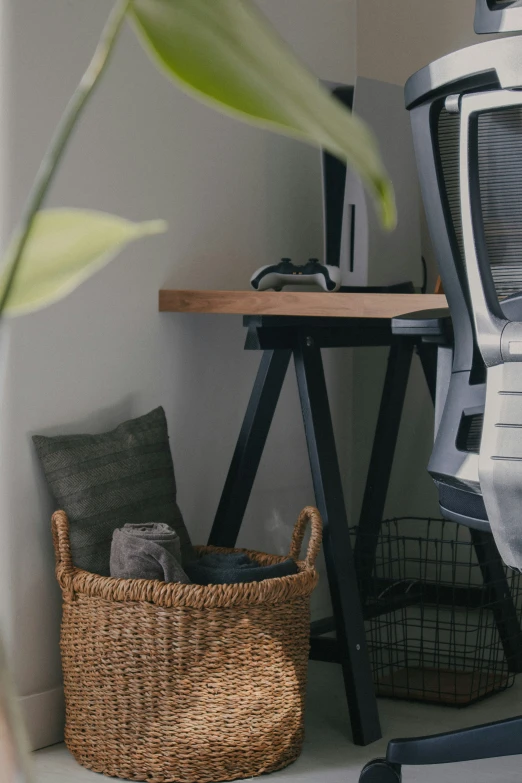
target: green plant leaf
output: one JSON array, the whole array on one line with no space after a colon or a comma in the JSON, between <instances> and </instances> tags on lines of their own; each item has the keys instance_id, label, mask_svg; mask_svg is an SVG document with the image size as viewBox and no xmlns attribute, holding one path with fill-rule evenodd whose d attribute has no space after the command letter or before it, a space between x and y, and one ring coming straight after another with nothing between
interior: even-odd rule
<instances>
[{"instance_id":1,"label":"green plant leaf","mask_svg":"<svg viewBox=\"0 0 522 783\"><path fill-rule=\"evenodd\" d=\"M136 223L101 212L70 209L52 209L38 212L21 259L17 275L6 304L4 313L11 315L18 315L42 308L67 295L85 280L112 260L122 248L132 241L148 235L160 233L166 231L166 224L160 220ZM5 288L12 250L8 250L0 279L0 292Z\"/></svg>"},{"instance_id":2,"label":"green plant leaf","mask_svg":"<svg viewBox=\"0 0 522 783\"><path fill-rule=\"evenodd\" d=\"M130 13L140 36L155 61L184 87L204 99L244 119L274 130L294 136L325 148L354 168L376 200L385 226L391 228L396 224L396 214L393 187L383 166L373 134L363 122L342 107L300 63L287 46L249 0L133 0Z\"/></svg>"}]
</instances>

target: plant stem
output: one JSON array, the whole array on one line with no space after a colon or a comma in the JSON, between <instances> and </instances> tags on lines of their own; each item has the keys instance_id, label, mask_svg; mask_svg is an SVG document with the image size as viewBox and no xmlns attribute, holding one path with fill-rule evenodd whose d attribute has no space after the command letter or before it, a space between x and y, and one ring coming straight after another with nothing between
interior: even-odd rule
<instances>
[{"instance_id":1,"label":"plant stem","mask_svg":"<svg viewBox=\"0 0 522 783\"><path fill-rule=\"evenodd\" d=\"M105 26L93 57L75 92L69 102L55 132L48 150L41 164L24 209L20 223L17 229L17 236L9 255L8 265L9 271L4 288L0 297L0 319L11 292L35 218L48 192L73 131L88 101L95 89L108 64L113 47L119 33L132 0L118 0L113 8Z\"/></svg>"},{"instance_id":2,"label":"plant stem","mask_svg":"<svg viewBox=\"0 0 522 783\"><path fill-rule=\"evenodd\" d=\"M2 722L2 739L1 750L5 751L7 746L7 760L2 754L2 772L7 771L8 780L15 780L21 783L32 783L33 779L30 758L30 751L28 738L18 701L14 684L8 668L6 651L0 634L0 718ZM7 762L7 770L3 769Z\"/></svg>"}]
</instances>

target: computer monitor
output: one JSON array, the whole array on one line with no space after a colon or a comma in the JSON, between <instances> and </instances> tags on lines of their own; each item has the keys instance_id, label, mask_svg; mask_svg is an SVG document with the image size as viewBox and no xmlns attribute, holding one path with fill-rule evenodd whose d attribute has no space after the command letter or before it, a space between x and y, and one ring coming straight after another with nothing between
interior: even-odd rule
<instances>
[{"instance_id":1,"label":"computer monitor","mask_svg":"<svg viewBox=\"0 0 522 783\"><path fill-rule=\"evenodd\" d=\"M397 201L398 225L394 232L384 231L380 225L374 205L356 174L333 156L323 152L324 233L325 237L324 264L340 267L342 287L388 288L412 282L419 286L423 276L420 235L420 197L409 115L404 106L403 87L360 76L352 86L331 83L327 84L333 95L368 124L377 139L383 159L394 186Z\"/></svg>"}]
</instances>

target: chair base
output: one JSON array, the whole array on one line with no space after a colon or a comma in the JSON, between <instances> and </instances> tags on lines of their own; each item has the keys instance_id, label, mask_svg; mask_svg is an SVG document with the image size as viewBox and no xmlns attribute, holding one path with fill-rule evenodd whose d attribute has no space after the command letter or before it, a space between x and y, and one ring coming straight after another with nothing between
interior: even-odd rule
<instances>
[{"instance_id":1,"label":"chair base","mask_svg":"<svg viewBox=\"0 0 522 783\"><path fill-rule=\"evenodd\" d=\"M454 763L522 754L522 716L510 719L442 734L425 737L393 740L389 743L386 759L378 759L371 762L362 770L359 783L398 783L402 780L401 771L402 766L416 766Z\"/></svg>"},{"instance_id":2,"label":"chair base","mask_svg":"<svg viewBox=\"0 0 522 783\"><path fill-rule=\"evenodd\" d=\"M391 764L385 759L376 759L365 766L361 773L360 779L360 783L402 783L402 775L400 766Z\"/></svg>"}]
</instances>

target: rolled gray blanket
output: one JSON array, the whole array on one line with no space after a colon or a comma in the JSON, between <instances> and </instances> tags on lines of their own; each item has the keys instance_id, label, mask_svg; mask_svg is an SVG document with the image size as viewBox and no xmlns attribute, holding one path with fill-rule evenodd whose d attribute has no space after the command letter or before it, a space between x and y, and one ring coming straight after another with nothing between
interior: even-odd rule
<instances>
[{"instance_id":1,"label":"rolled gray blanket","mask_svg":"<svg viewBox=\"0 0 522 783\"><path fill-rule=\"evenodd\" d=\"M173 529L165 523L147 523L143 524L127 524L113 532L110 561L110 572L112 577L118 578L160 580L170 582L190 583L190 580L180 564L181 558L181 546L179 537Z\"/></svg>"},{"instance_id":2,"label":"rolled gray blanket","mask_svg":"<svg viewBox=\"0 0 522 783\"><path fill-rule=\"evenodd\" d=\"M280 563L268 566L263 566L243 553L210 553L186 565L186 572L192 582L199 585L243 583L254 582L296 574L298 570L296 563L290 558Z\"/></svg>"}]
</instances>

